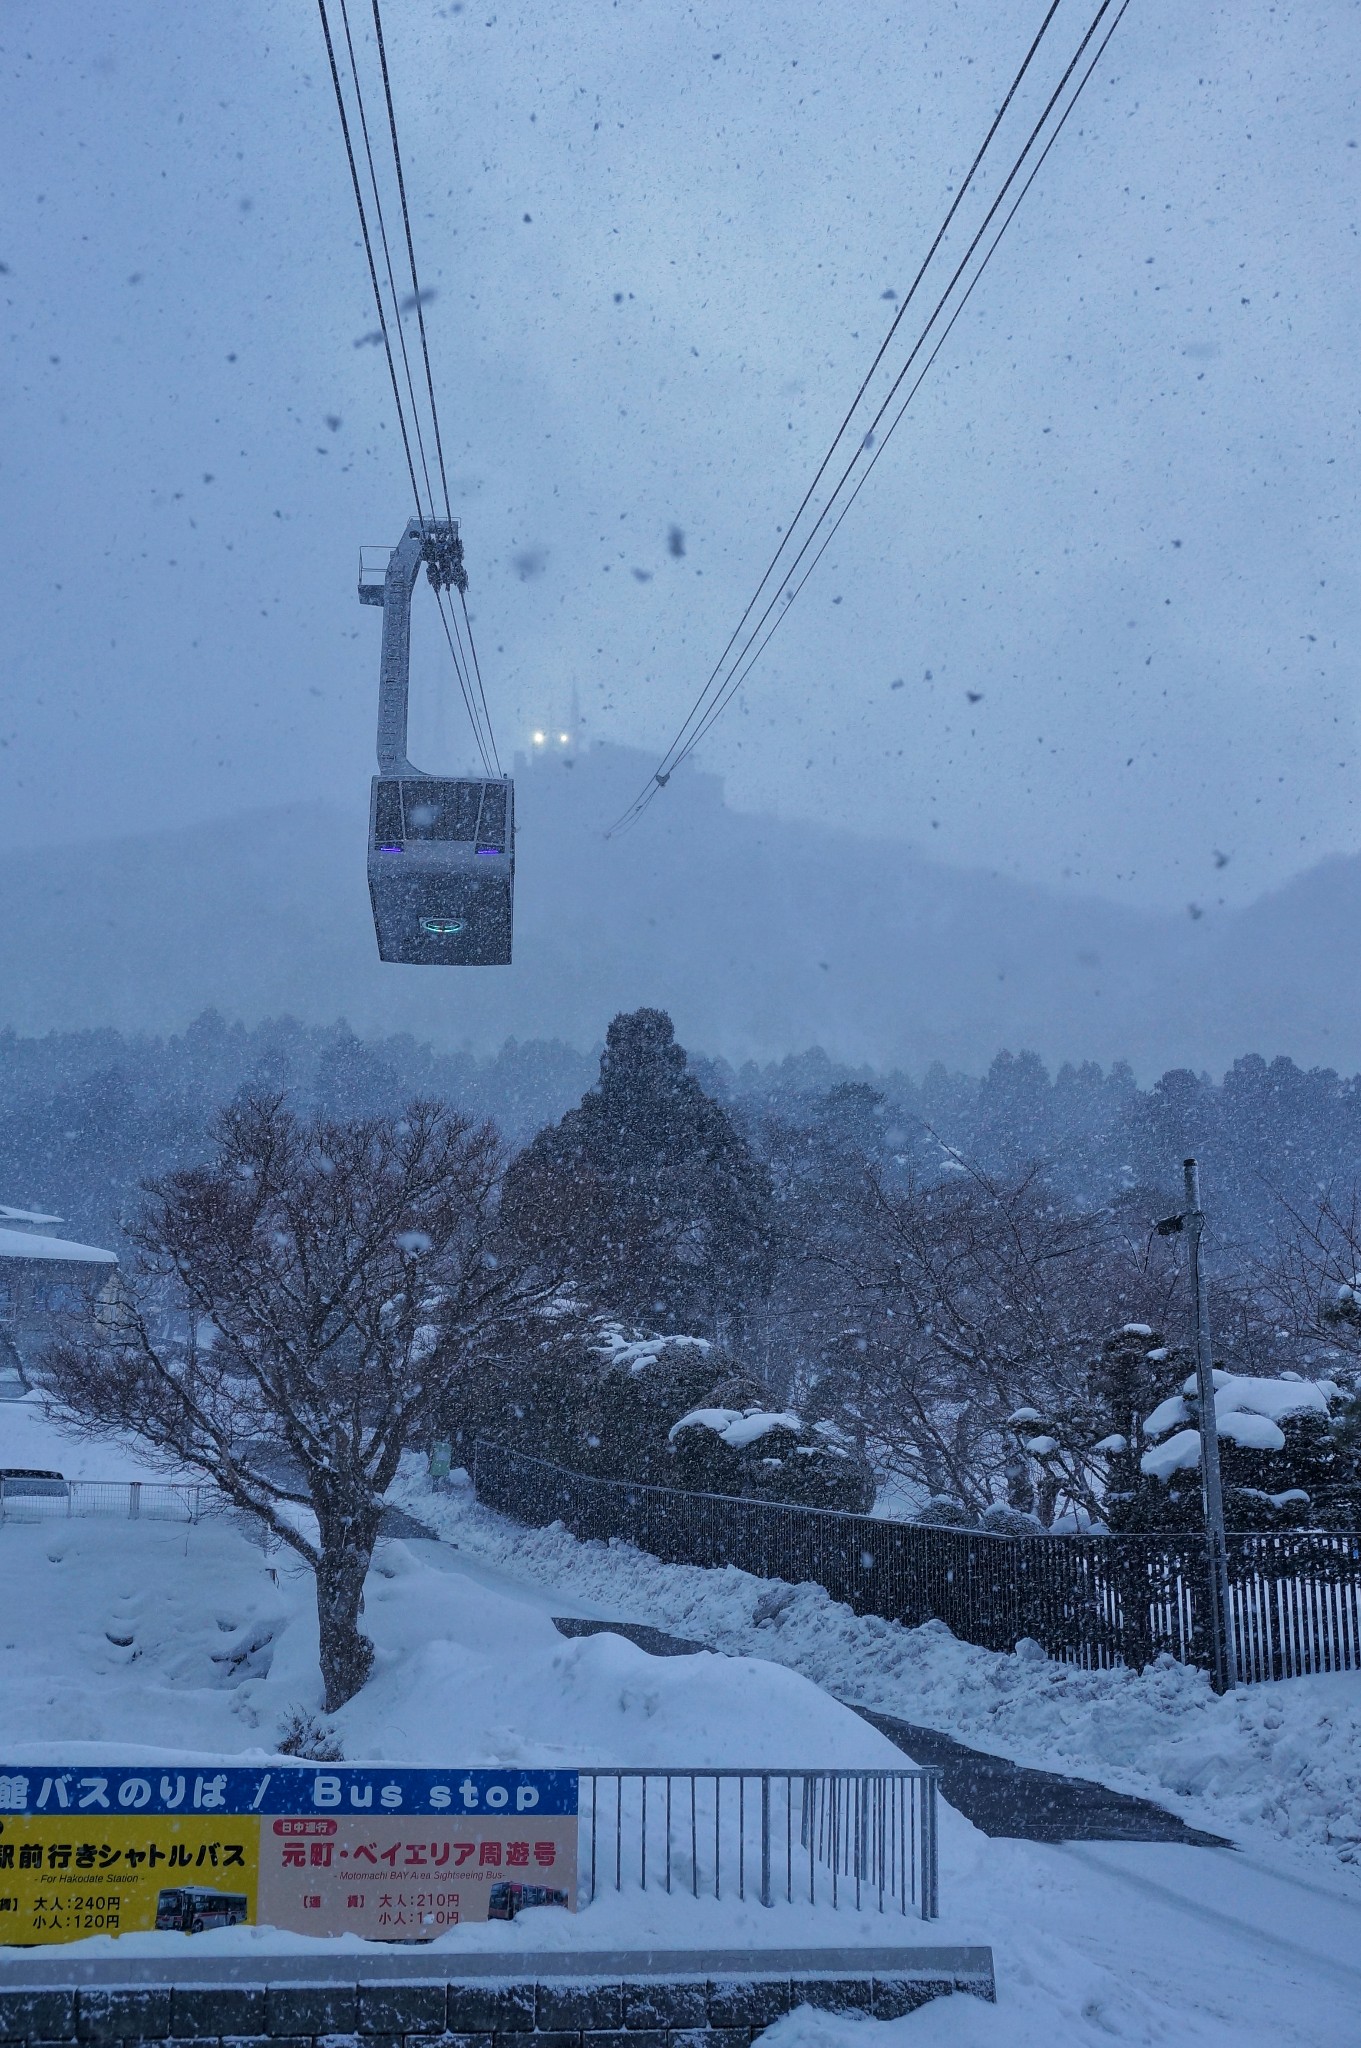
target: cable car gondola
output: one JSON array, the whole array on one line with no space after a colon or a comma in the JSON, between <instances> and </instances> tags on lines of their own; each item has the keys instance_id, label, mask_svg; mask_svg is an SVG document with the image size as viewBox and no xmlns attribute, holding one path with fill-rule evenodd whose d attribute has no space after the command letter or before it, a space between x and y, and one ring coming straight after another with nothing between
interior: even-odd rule
<instances>
[{"instance_id":1,"label":"cable car gondola","mask_svg":"<svg viewBox=\"0 0 1361 2048\"><path fill-rule=\"evenodd\" d=\"M444 778L415 768L407 758L411 597L423 562L436 593L451 583L461 591L466 582L456 520L411 519L380 580L367 579L361 566L359 600L383 607L378 733L378 774L372 781L367 863L370 894L380 957L385 961L414 965L509 965L511 960L514 862L514 804L511 778Z\"/></svg>"}]
</instances>

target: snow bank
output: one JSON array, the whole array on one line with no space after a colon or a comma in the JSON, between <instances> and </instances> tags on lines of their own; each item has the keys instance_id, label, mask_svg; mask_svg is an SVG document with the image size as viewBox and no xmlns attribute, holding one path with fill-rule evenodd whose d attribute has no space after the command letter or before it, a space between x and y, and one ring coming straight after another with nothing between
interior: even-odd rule
<instances>
[{"instance_id":1,"label":"snow bank","mask_svg":"<svg viewBox=\"0 0 1361 2048\"><path fill-rule=\"evenodd\" d=\"M364 1622L378 1649L375 1673L361 1693L333 1718L349 1760L535 1766L603 1765L897 1767L902 1757L883 1737L782 1661L734 1660L714 1654L657 1660L616 1635L567 1640L553 1627L549 1602L460 1569L458 1555L435 1546L382 1543L366 1588ZM61 1520L0 1529L0 1752L23 1761L40 1729L43 1752L94 1743L126 1752L132 1744L226 1755L248 1749L272 1751L279 1724L290 1707L320 1708L313 1578L285 1547L263 1546L226 1519L191 1525Z\"/></svg>"},{"instance_id":2,"label":"snow bank","mask_svg":"<svg viewBox=\"0 0 1361 2048\"><path fill-rule=\"evenodd\" d=\"M1181 1741L1184 1768L1232 1754L1241 1703L1215 1703L1195 1676L1172 1667L1123 1683L970 1650L939 1628L911 1631L856 1619L813 1588L778 1589L741 1573L669 1569L622 1546L576 1545L560 1531L524 1532L455 1492L432 1493L412 1459L399 1489L410 1506L447 1526L462 1548L415 1542L380 1543L364 1611L379 1654L373 1680L335 1720L350 1759L511 1765L558 1762L898 1764L900 1754L808 1679L980 1740L1092 1767L1092 1747L1123 1748L1143 1771L1156 1744ZM1354 1968L1357 1909L1311 1880L1291 1888L1250 1858L1160 1845L1047 1845L985 1840L947 1808L942 1817L943 1918L933 1925L867 1913L629 1891L603 1894L581 1917L541 1908L508 1925L455 1928L437 1944L443 1952L575 1948L803 1948L898 1941L991 1942L997 1955L999 2006L956 1997L885 2025L801 2010L774 2029L774 2048L927 2048L931 2042L993 2048L1101 2048L1112 2039L1185 2048L1337 2048L1361 2037L1361 1977ZM312 1579L285 1549L264 1550L227 1522L185 1526L76 1521L0 1528L0 1750L17 1762L258 1758L268 1754L284 1710L318 1702ZM1344 1685L1266 1687L1249 1702L1276 1711L1276 1733L1252 1769L1277 1786L1293 1767L1295 1818L1357 1747ZM65 1955L237 1957L343 1949L373 1964L373 1948L240 1927L193 1937L151 1933L79 1944ZM618 1636L563 1640L550 1616L569 1612L635 1615L770 1658L648 1657ZM753 1625L754 1600L784 1590L769 1623ZM1324 1715L1289 1703L1329 1699L1332 1733Z\"/></svg>"}]
</instances>

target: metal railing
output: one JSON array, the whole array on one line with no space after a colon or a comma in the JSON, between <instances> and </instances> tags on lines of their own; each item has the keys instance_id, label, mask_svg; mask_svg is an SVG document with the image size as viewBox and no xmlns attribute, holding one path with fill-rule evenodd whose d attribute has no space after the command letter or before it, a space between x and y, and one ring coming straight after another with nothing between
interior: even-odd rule
<instances>
[{"instance_id":1,"label":"metal railing","mask_svg":"<svg viewBox=\"0 0 1361 2048\"><path fill-rule=\"evenodd\" d=\"M758 1577L819 1584L853 1609L911 1626L942 1619L956 1636L986 1648L1009 1652L1024 1636L1038 1640L1051 1658L1089 1668L1144 1667L1162 1654L1203 1667L1211 1662L1204 1535L1181 1533L1012 1537L974 1530L920 1526L835 1511L580 1474L500 1445L478 1442L473 1458L477 1499L520 1522L540 1526L558 1521L582 1540L623 1539L667 1562L715 1567L734 1565ZM1242 1683L1361 1668L1361 1533L1320 1531L1229 1534L1227 1545L1231 1615L1238 1677Z\"/></svg>"},{"instance_id":2,"label":"metal railing","mask_svg":"<svg viewBox=\"0 0 1361 2048\"><path fill-rule=\"evenodd\" d=\"M872 1909L932 1919L938 1916L937 1768L879 1770L793 1770L581 1768L579 1872L586 1902L608 1887L689 1891L693 1897L754 1896L764 1907L783 1901Z\"/></svg>"},{"instance_id":3,"label":"metal railing","mask_svg":"<svg viewBox=\"0 0 1361 2048\"><path fill-rule=\"evenodd\" d=\"M56 1519L97 1517L195 1523L206 1515L222 1512L226 1505L212 1486L190 1483L121 1482L0 1478L0 1523L32 1523Z\"/></svg>"}]
</instances>

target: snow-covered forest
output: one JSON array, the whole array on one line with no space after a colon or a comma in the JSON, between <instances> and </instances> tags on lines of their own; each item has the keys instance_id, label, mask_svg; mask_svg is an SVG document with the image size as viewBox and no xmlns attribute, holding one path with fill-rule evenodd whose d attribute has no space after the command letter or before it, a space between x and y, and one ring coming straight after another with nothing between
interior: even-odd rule
<instances>
[{"instance_id":1,"label":"snow-covered forest","mask_svg":"<svg viewBox=\"0 0 1361 2048\"><path fill-rule=\"evenodd\" d=\"M534 1284L445 1374L443 1391L408 1441L446 1434L466 1460L477 1437L511 1444L571 1468L688 1487L997 1528L1194 1529L1202 1513L1184 1262L1176 1241L1157 1236L1184 1151L1199 1146L1212 1192L1215 1345L1229 1525L1235 1529L1353 1528L1361 1514L1361 1319L1351 1285L1361 1267L1361 1226L1347 1148L1361 1093L1336 1077L1245 1059L1218 1085L1180 1073L1143 1092L1125 1074L1065 1069L1052 1081L1035 1058L1000 1056L984 1079L844 1076L816 1053L764 1073L687 1059L664 1012L642 1010L613 1020L596 1077L564 1047L511 1045L494 1063L440 1059L423 1048L283 1025L247 1031L208 1017L169 1044L50 1040L14 1046L7 1180L118 1242L146 1249L144 1185L175 1187L221 1146L221 1114L274 1102L334 1133L396 1130L422 1095L486 1134L487 1245ZM178 1309L174 1288L153 1259L155 1312ZM77 1406L82 1365L67 1363L66 1383ZM1325 1127L1337 1171L1319 1176Z\"/></svg>"}]
</instances>

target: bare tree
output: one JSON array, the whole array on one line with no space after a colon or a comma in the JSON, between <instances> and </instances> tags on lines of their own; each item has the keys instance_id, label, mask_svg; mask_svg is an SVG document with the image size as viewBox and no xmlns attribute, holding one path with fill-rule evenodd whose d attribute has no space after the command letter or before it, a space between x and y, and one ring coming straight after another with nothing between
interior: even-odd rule
<instances>
[{"instance_id":1,"label":"bare tree","mask_svg":"<svg viewBox=\"0 0 1361 2048\"><path fill-rule=\"evenodd\" d=\"M435 1103L415 1102L399 1117L302 1121L277 1097L246 1099L217 1118L211 1162L146 1183L144 1207L130 1232L139 1254L126 1316L102 1341L58 1344L46 1357L48 1376L69 1420L90 1435L132 1430L179 1462L204 1473L232 1503L258 1517L313 1568L326 1708L333 1711L361 1688L372 1665L373 1648L359 1626L363 1588L389 1487L405 1447L426 1436L457 1375L472 1369L505 1328L548 1292L548 1281L503 1258L496 1219L502 1156L496 1133ZM171 1342L149 1305L170 1290L188 1316L188 1341ZM316 1516L315 1539L295 1515L300 1507Z\"/></svg>"},{"instance_id":2,"label":"bare tree","mask_svg":"<svg viewBox=\"0 0 1361 2048\"><path fill-rule=\"evenodd\" d=\"M1270 1315L1275 1335L1291 1344L1299 1355L1290 1362L1306 1361L1342 1369L1349 1379L1361 1370L1361 1191L1354 1185L1346 1189L1324 1186L1310 1206L1296 1205L1278 1195L1277 1231L1271 1252L1257 1262L1253 1283Z\"/></svg>"},{"instance_id":3,"label":"bare tree","mask_svg":"<svg viewBox=\"0 0 1361 2048\"><path fill-rule=\"evenodd\" d=\"M882 1466L977 1513L1005 1492L1013 1506L1033 1508L1047 1524L1061 1499L1098 1512L1103 1463L1094 1448L1108 1429L1098 1388L1102 1340L1123 1319L1165 1323L1178 1282L1173 1256L1127 1228L1111 1209L1082 1213L1054 1197L1037 1166L1004 1181L962 1160L947 1179L894 1187L867 1173L859 1230L815 1251L812 1266L824 1275L821 1317L839 1314L844 1324L823 1354L858 1412L846 1419ZM1034 1419L1019 1431L1007 1426L1017 1412Z\"/></svg>"}]
</instances>

